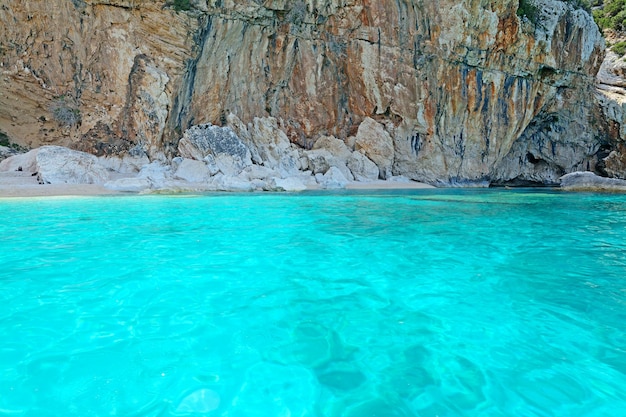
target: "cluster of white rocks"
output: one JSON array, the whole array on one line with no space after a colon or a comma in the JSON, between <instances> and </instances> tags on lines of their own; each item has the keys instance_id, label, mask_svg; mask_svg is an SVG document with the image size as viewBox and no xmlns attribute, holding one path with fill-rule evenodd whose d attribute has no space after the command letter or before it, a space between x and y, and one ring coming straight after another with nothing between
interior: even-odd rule
<instances>
[{"instance_id":1,"label":"cluster of white rocks","mask_svg":"<svg viewBox=\"0 0 626 417\"><path fill-rule=\"evenodd\" d=\"M333 189L344 188L350 184L375 182L381 179L391 181L410 182L406 177L392 177L391 170L394 154L393 144L388 134L373 120L364 122L354 138L351 147L339 139L328 135L317 140L313 149L305 150L291 143L274 118L256 118L247 126L231 114L228 127L221 127L209 124L194 126L185 132L178 145L178 156L172 159L149 160L144 154L107 157L100 157L58 146L44 146L19 155L12 156L0 162L0 171L22 171L32 173L41 184L99 184L113 191L132 192L171 191L299 191L307 189Z\"/></svg>"}]
</instances>

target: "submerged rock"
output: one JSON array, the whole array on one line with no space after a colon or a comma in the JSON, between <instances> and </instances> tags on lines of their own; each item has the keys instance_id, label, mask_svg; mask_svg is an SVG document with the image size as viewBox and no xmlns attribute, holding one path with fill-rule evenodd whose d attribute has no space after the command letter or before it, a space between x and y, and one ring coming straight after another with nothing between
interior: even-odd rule
<instances>
[{"instance_id":1,"label":"submerged rock","mask_svg":"<svg viewBox=\"0 0 626 417\"><path fill-rule=\"evenodd\" d=\"M176 410L177 413L182 413L195 415L200 414L204 415L219 408L220 402L220 396L216 391L206 388L202 388L191 393L182 399Z\"/></svg>"}]
</instances>

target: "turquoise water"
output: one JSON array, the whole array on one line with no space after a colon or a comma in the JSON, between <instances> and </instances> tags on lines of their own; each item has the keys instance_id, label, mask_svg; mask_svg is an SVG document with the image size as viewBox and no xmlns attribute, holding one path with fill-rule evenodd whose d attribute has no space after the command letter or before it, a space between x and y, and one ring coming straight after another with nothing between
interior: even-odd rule
<instances>
[{"instance_id":1,"label":"turquoise water","mask_svg":"<svg viewBox=\"0 0 626 417\"><path fill-rule=\"evenodd\" d=\"M427 416L432 417L509 416L626 416L626 196L502 190L421 190L409 192L111 197L0 200L0 416L58 417L85 416L282 416Z\"/></svg>"}]
</instances>

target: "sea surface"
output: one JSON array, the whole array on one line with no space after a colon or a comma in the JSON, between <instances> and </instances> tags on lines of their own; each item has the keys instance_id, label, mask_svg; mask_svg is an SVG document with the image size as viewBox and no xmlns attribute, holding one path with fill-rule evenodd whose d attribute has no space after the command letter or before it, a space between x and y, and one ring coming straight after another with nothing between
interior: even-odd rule
<instances>
[{"instance_id":1,"label":"sea surface","mask_svg":"<svg viewBox=\"0 0 626 417\"><path fill-rule=\"evenodd\" d=\"M61 417L112 416L345 417L417 416L424 417L615 417L626 416L626 195L567 193L547 190L415 190L411 191L278 194L238 194L8 199L0 200L0 417Z\"/></svg>"}]
</instances>

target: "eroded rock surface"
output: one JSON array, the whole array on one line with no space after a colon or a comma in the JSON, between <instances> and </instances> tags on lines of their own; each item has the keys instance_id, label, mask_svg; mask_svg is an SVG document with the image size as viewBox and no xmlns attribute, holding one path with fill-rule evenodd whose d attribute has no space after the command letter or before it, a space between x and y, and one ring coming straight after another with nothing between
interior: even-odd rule
<instances>
[{"instance_id":1,"label":"eroded rock surface","mask_svg":"<svg viewBox=\"0 0 626 417\"><path fill-rule=\"evenodd\" d=\"M192 0L190 10L177 12L163 0L91 0L34 2L6 0L0 8L0 129L20 145L60 144L102 156L133 156L164 162L179 155L179 141L190 127L208 123L223 128L229 125L249 150L251 162L278 171L281 178L297 175L306 159L297 148L309 150L322 138L332 136L375 163L382 179L400 175L438 185L483 185L491 183L555 182L562 174L581 169L595 169L611 126L603 127L605 113L594 102L595 76L604 55L604 43L590 15L564 1L536 0L539 12L535 20L517 16L518 0L483 2L468 0L376 0L311 0L255 2ZM359 176L369 178L374 170L364 166ZM345 177L352 169L335 166ZM365 131L376 132L375 138L364 139Z\"/></svg>"}]
</instances>

